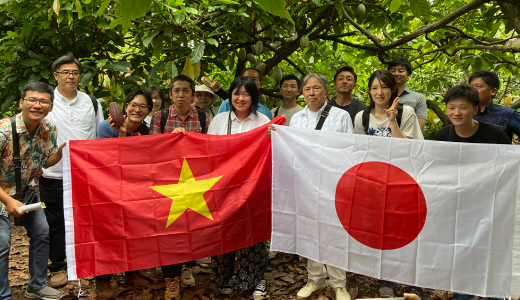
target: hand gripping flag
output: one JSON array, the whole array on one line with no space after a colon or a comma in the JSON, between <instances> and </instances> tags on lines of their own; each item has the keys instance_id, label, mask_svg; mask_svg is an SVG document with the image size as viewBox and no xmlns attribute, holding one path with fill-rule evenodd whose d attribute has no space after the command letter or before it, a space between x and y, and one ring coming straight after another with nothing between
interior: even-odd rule
<instances>
[{"instance_id":1,"label":"hand gripping flag","mask_svg":"<svg viewBox=\"0 0 520 300\"><path fill-rule=\"evenodd\" d=\"M64 152L64 204L66 224L66 246L69 280L97 275L149 268L184 262L220 254L250 246L270 238L271 210L271 155L270 140L266 125L242 134L215 136L194 133L161 135L81 141L70 141ZM283 125L284 119L276 118L273 122Z\"/></svg>"},{"instance_id":2,"label":"hand gripping flag","mask_svg":"<svg viewBox=\"0 0 520 300\"><path fill-rule=\"evenodd\" d=\"M520 293L520 214L518 206L520 147L509 145L471 144L374 137L296 129L277 126L272 138L273 158L273 222L271 250L298 254L307 258L357 273L410 285L491 297L517 297Z\"/></svg>"}]
</instances>

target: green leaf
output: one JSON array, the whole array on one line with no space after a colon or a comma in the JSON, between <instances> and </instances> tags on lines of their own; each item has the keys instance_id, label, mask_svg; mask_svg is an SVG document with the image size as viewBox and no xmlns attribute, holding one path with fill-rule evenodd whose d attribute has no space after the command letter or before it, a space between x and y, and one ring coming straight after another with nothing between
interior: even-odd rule
<instances>
[{"instance_id":1,"label":"green leaf","mask_svg":"<svg viewBox=\"0 0 520 300\"><path fill-rule=\"evenodd\" d=\"M204 42L200 42L196 44L191 54L191 63L194 64L198 63L204 54L205 44Z\"/></svg>"},{"instance_id":2,"label":"green leaf","mask_svg":"<svg viewBox=\"0 0 520 300\"><path fill-rule=\"evenodd\" d=\"M438 79L434 79L432 80L427 84L427 88L429 91L433 90L439 86L440 84L440 83Z\"/></svg>"},{"instance_id":3,"label":"green leaf","mask_svg":"<svg viewBox=\"0 0 520 300\"><path fill-rule=\"evenodd\" d=\"M293 24L295 24L294 21L288 11L285 10L285 1L283 0L256 0L257 4L265 11L276 16L282 17L287 19L288 20ZM426 1L428 0L423 0Z\"/></svg>"},{"instance_id":4,"label":"green leaf","mask_svg":"<svg viewBox=\"0 0 520 300\"><path fill-rule=\"evenodd\" d=\"M37 59L31 58L29 59L25 59L20 61L20 64L26 66L36 66L40 64L40 61Z\"/></svg>"},{"instance_id":5,"label":"green leaf","mask_svg":"<svg viewBox=\"0 0 520 300\"><path fill-rule=\"evenodd\" d=\"M480 56L476 56L474 60L474 63L472 67L474 71L479 70L481 69L482 65L482 58L481 60Z\"/></svg>"},{"instance_id":6,"label":"green leaf","mask_svg":"<svg viewBox=\"0 0 520 300\"><path fill-rule=\"evenodd\" d=\"M165 70L168 74L170 79L178 75L178 71L176 66L174 62L172 61L168 61L165 65Z\"/></svg>"},{"instance_id":7,"label":"green leaf","mask_svg":"<svg viewBox=\"0 0 520 300\"><path fill-rule=\"evenodd\" d=\"M44 69L40 71L40 74L43 78L48 79L49 79L50 73L51 72L47 69Z\"/></svg>"},{"instance_id":8,"label":"green leaf","mask_svg":"<svg viewBox=\"0 0 520 300\"><path fill-rule=\"evenodd\" d=\"M143 41L143 45L146 47L148 47L154 37L158 35L161 32L159 31L154 31L150 33Z\"/></svg>"},{"instance_id":9,"label":"green leaf","mask_svg":"<svg viewBox=\"0 0 520 300\"><path fill-rule=\"evenodd\" d=\"M428 0L411 0L410 3L410 7L414 16L420 19L429 19L431 10L430 7Z\"/></svg>"},{"instance_id":10,"label":"green leaf","mask_svg":"<svg viewBox=\"0 0 520 300\"><path fill-rule=\"evenodd\" d=\"M211 38L207 39L207 41L208 43L217 47L218 47L218 43L215 39Z\"/></svg>"},{"instance_id":11,"label":"green leaf","mask_svg":"<svg viewBox=\"0 0 520 300\"><path fill-rule=\"evenodd\" d=\"M155 57L159 59L161 55L164 48L163 40L164 36L163 34L159 35L152 40L152 44L154 52Z\"/></svg>"},{"instance_id":12,"label":"green leaf","mask_svg":"<svg viewBox=\"0 0 520 300\"><path fill-rule=\"evenodd\" d=\"M392 0L390 6L390 12L393 13L399 10L399 9L402 4L402 0Z\"/></svg>"},{"instance_id":13,"label":"green leaf","mask_svg":"<svg viewBox=\"0 0 520 300\"><path fill-rule=\"evenodd\" d=\"M119 25L122 24L123 20L122 18L116 18L109 24L108 29L113 29Z\"/></svg>"},{"instance_id":14,"label":"green leaf","mask_svg":"<svg viewBox=\"0 0 520 300\"><path fill-rule=\"evenodd\" d=\"M103 12L104 14L107 8L110 3L111 0L104 0L101 4L101 5L97 13L98 17L99 16L103 15Z\"/></svg>"},{"instance_id":15,"label":"green leaf","mask_svg":"<svg viewBox=\"0 0 520 300\"><path fill-rule=\"evenodd\" d=\"M29 82L36 82L40 80L41 79L41 75L38 73L33 73L29 78Z\"/></svg>"},{"instance_id":16,"label":"green leaf","mask_svg":"<svg viewBox=\"0 0 520 300\"><path fill-rule=\"evenodd\" d=\"M113 62L111 65L111 69L113 69L115 71L124 72L128 72L128 68L131 68L132 66L132 64L128 62L124 61L121 61L117 62Z\"/></svg>"},{"instance_id":17,"label":"green leaf","mask_svg":"<svg viewBox=\"0 0 520 300\"><path fill-rule=\"evenodd\" d=\"M120 0L123 21L122 26L123 24L123 32L126 32L129 28L132 20L142 16L150 10L151 6L152 0Z\"/></svg>"},{"instance_id":18,"label":"green leaf","mask_svg":"<svg viewBox=\"0 0 520 300\"><path fill-rule=\"evenodd\" d=\"M81 4L79 0L73 0L75 1L76 11L78 13L78 17L81 17L82 13L82 8Z\"/></svg>"},{"instance_id":19,"label":"green leaf","mask_svg":"<svg viewBox=\"0 0 520 300\"><path fill-rule=\"evenodd\" d=\"M101 68L105 66L108 61L108 59L103 59L101 60L96 63L96 67L99 68Z\"/></svg>"}]
</instances>

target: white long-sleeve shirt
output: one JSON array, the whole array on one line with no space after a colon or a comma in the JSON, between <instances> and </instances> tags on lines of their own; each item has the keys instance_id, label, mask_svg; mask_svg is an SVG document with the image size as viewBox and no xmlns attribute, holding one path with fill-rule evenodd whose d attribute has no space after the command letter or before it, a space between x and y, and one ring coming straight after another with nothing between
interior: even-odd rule
<instances>
[{"instance_id":1,"label":"white long-sleeve shirt","mask_svg":"<svg viewBox=\"0 0 520 300\"><path fill-rule=\"evenodd\" d=\"M97 116L96 116L91 98L85 93L78 91L76 97L70 100L61 95L56 88L54 94L54 100L52 110L46 118L54 123L57 129L57 144L59 145L69 140L80 140L95 139L98 125L104 120L103 114L99 100L98 105ZM53 179L63 179L62 166L62 160L55 165L47 169L43 169L43 177Z\"/></svg>"}]
</instances>

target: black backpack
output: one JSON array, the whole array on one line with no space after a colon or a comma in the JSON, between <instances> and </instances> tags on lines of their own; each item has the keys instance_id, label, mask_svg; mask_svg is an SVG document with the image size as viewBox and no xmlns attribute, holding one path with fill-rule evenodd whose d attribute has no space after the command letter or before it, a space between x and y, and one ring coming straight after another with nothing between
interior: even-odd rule
<instances>
[{"instance_id":1,"label":"black backpack","mask_svg":"<svg viewBox=\"0 0 520 300\"><path fill-rule=\"evenodd\" d=\"M362 124L364 128L365 134L368 135L369 122L370 114L370 108L368 107L366 107L363 112L362 119ZM396 122L397 120L398 127L400 127L403 113L403 111L402 107L400 108L398 108L398 113L396 117Z\"/></svg>"},{"instance_id":2,"label":"black backpack","mask_svg":"<svg viewBox=\"0 0 520 300\"><path fill-rule=\"evenodd\" d=\"M168 118L169 112L169 107L161 110L161 119L160 123L161 133L164 133L165 126ZM200 124L202 129L202 133L205 133L206 125L206 115L205 111L198 108L196 108L197 110L198 115Z\"/></svg>"},{"instance_id":3,"label":"black backpack","mask_svg":"<svg viewBox=\"0 0 520 300\"><path fill-rule=\"evenodd\" d=\"M97 116L98 108L98 101L96 97L91 94L87 94L90 98L92 102L95 114L95 116Z\"/></svg>"}]
</instances>

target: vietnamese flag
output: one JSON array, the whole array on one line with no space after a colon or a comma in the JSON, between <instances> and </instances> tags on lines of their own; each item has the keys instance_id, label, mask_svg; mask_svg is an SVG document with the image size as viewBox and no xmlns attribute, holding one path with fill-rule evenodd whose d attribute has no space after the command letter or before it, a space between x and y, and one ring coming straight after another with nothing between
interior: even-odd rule
<instances>
[{"instance_id":1,"label":"vietnamese flag","mask_svg":"<svg viewBox=\"0 0 520 300\"><path fill-rule=\"evenodd\" d=\"M158 135L81 141L70 141L64 151L64 200L68 273L69 280L97 275L136 270L179 263L225 253L253 245L270 238L271 226L271 141L267 134L267 124L251 131L240 134L215 136L195 133ZM283 124L285 119L277 117L271 123Z\"/></svg>"}]
</instances>

